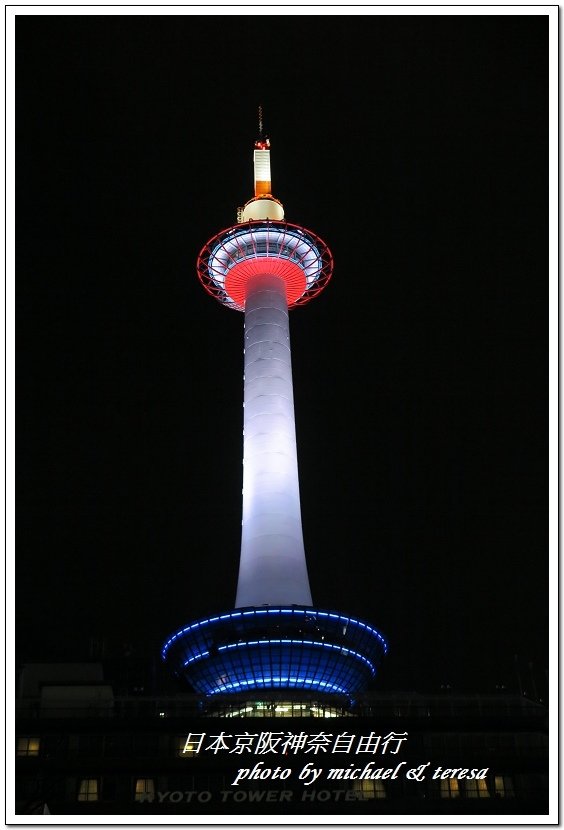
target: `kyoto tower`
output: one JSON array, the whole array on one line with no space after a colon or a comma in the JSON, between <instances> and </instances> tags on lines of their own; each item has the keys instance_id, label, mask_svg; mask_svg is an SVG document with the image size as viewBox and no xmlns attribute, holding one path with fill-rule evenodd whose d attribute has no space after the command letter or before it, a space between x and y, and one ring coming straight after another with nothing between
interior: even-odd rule
<instances>
[{"instance_id":1,"label":"kyoto tower","mask_svg":"<svg viewBox=\"0 0 564 830\"><path fill-rule=\"evenodd\" d=\"M375 675L381 658L388 648L383 638L372 626L342 613L313 608L302 533L294 412L288 309L307 303L323 290L332 276L333 260L327 245L311 231L285 221L282 203L272 195L269 139L262 134L262 113L259 108L259 137L254 146L254 195L237 213L238 223L216 234L203 248L197 260L197 274L206 291L224 305L244 313L244 424L243 513L240 563L235 610L191 623L174 634L164 645L162 655L178 675L185 677L196 692L208 695L266 689L305 689L320 692L349 694L363 688Z\"/></svg>"}]
</instances>

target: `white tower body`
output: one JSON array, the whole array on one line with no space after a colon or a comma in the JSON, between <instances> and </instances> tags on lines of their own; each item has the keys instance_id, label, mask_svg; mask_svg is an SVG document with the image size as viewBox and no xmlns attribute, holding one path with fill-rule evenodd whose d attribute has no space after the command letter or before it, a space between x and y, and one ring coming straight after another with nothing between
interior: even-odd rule
<instances>
[{"instance_id":1,"label":"white tower body","mask_svg":"<svg viewBox=\"0 0 564 830\"><path fill-rule=\"evenodd\" d=\"M284 279L266 274L254 277L248 286L245 309L244 433L243 518L241 554L236 607L271 605L312 605L304 548L300 506L290 344L288 307Z\"/></svg>"},{"instance_id":2,"label":"white tower body","mask_svg":"<svg viewBox=\"0 0 564 830\"><path fill-rule=\"evenodd\" d=\"M162 655L196 692L208 695L249 692L263 701L264 690L294 689L321 694L351 694L363 689L376 673L377 665L387 646L382 636L372 627L349 616L313 607L303 542L298 475L288 310L314 299L330 281L334 263L327 245L307 228L284 221L283 205L271 194L269 140L262 135L261 112L259 108L259 138L255 143L255 196L237 213L237 224L219 232L202 247L197 264L198 277L207 292L225 306L245 313L243 515L240 563L235 610L196 621L175 632L164 645ZM257 711L264 715L262 703L257 703Z\"/></svg>"}]
</instances>

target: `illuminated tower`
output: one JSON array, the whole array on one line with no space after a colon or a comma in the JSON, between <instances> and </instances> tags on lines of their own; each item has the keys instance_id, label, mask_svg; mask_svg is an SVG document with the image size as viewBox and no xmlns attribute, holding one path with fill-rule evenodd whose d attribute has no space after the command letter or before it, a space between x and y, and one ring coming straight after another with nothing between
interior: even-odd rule
<instances>
[{"instance_id":1,"label":"illuminated tower","mask_svg":"<svg viewBox=\"0 0 564 830\"><path fill-rule=\"evenodd\" d=\"M288 310L311 300L321 292L331 277L333 264L330 250L319 237L299 226L284 221L284 207L271 193L270 142L263 134L259 110L259 139L255 142L254 159L255 195L238 212L238 223L214 236L203 248L197 262L198 275L205 289L223 304L245 313L244 377L244 450L242 542L235 610L192 623L174 634L163 647L163 657L199 692L209 694L278 688L312 689L321 692L351 693L363 687L374 675L386 645L382 636L369 625L343 614L313 608L302 533L294 413Z\"/></svg>"}]
</instances>

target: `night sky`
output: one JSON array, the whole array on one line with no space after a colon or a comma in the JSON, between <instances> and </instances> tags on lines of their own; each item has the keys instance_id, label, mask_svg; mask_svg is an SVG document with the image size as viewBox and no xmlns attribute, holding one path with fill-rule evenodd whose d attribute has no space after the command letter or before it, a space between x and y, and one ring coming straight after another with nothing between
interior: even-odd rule
<instances>
[{"instance_id":1,"label":"night sky","mask_svg":"<svg viewBox=\"0 0 564 830\"><path fill-rule=\"evenodd\" d=\"M18 662L88 658L91 638L106 642L106 654L155 656L163 640L184 623L234 606L241 526L243 317L206 296L195 275L196 256L208 238L236 221L236 208L253 195L252 151L259 105L272 142L273 193L284 203L287 218L324 238L335 256L334 278L320 298L290 314L303 525L314 603L371 621L391 643L377 688L407 690L516 688L515 654L525 690L531 690L529 663L540 688L547 664L547 414L548 18L539 16L257 16L26 16L16 20L17 349L16 610Z\"/></svg>"}]
</instances>

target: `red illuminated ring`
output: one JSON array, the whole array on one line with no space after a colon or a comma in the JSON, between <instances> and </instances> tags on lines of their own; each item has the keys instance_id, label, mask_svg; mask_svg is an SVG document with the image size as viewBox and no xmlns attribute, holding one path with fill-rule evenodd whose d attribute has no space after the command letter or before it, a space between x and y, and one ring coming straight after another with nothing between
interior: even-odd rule
<instances>
[{"instance_id":1,"label":"red illuminated ring","mask_svg":"<svg viewBox=\"0 0 564 830\"><path fill-rule=\"evenodd\" d=\"M307 303L323 290L332 276L333 262L331 252L323 241L309 230L295 224L266 220L244 222L223 230L206 243L199 255L197 262L198 277L207 292L223 304L236 310L244 311L247 281L254 276L266 273L278 275L284 279L289 309Z\"/></svg>"}]
</instances>

